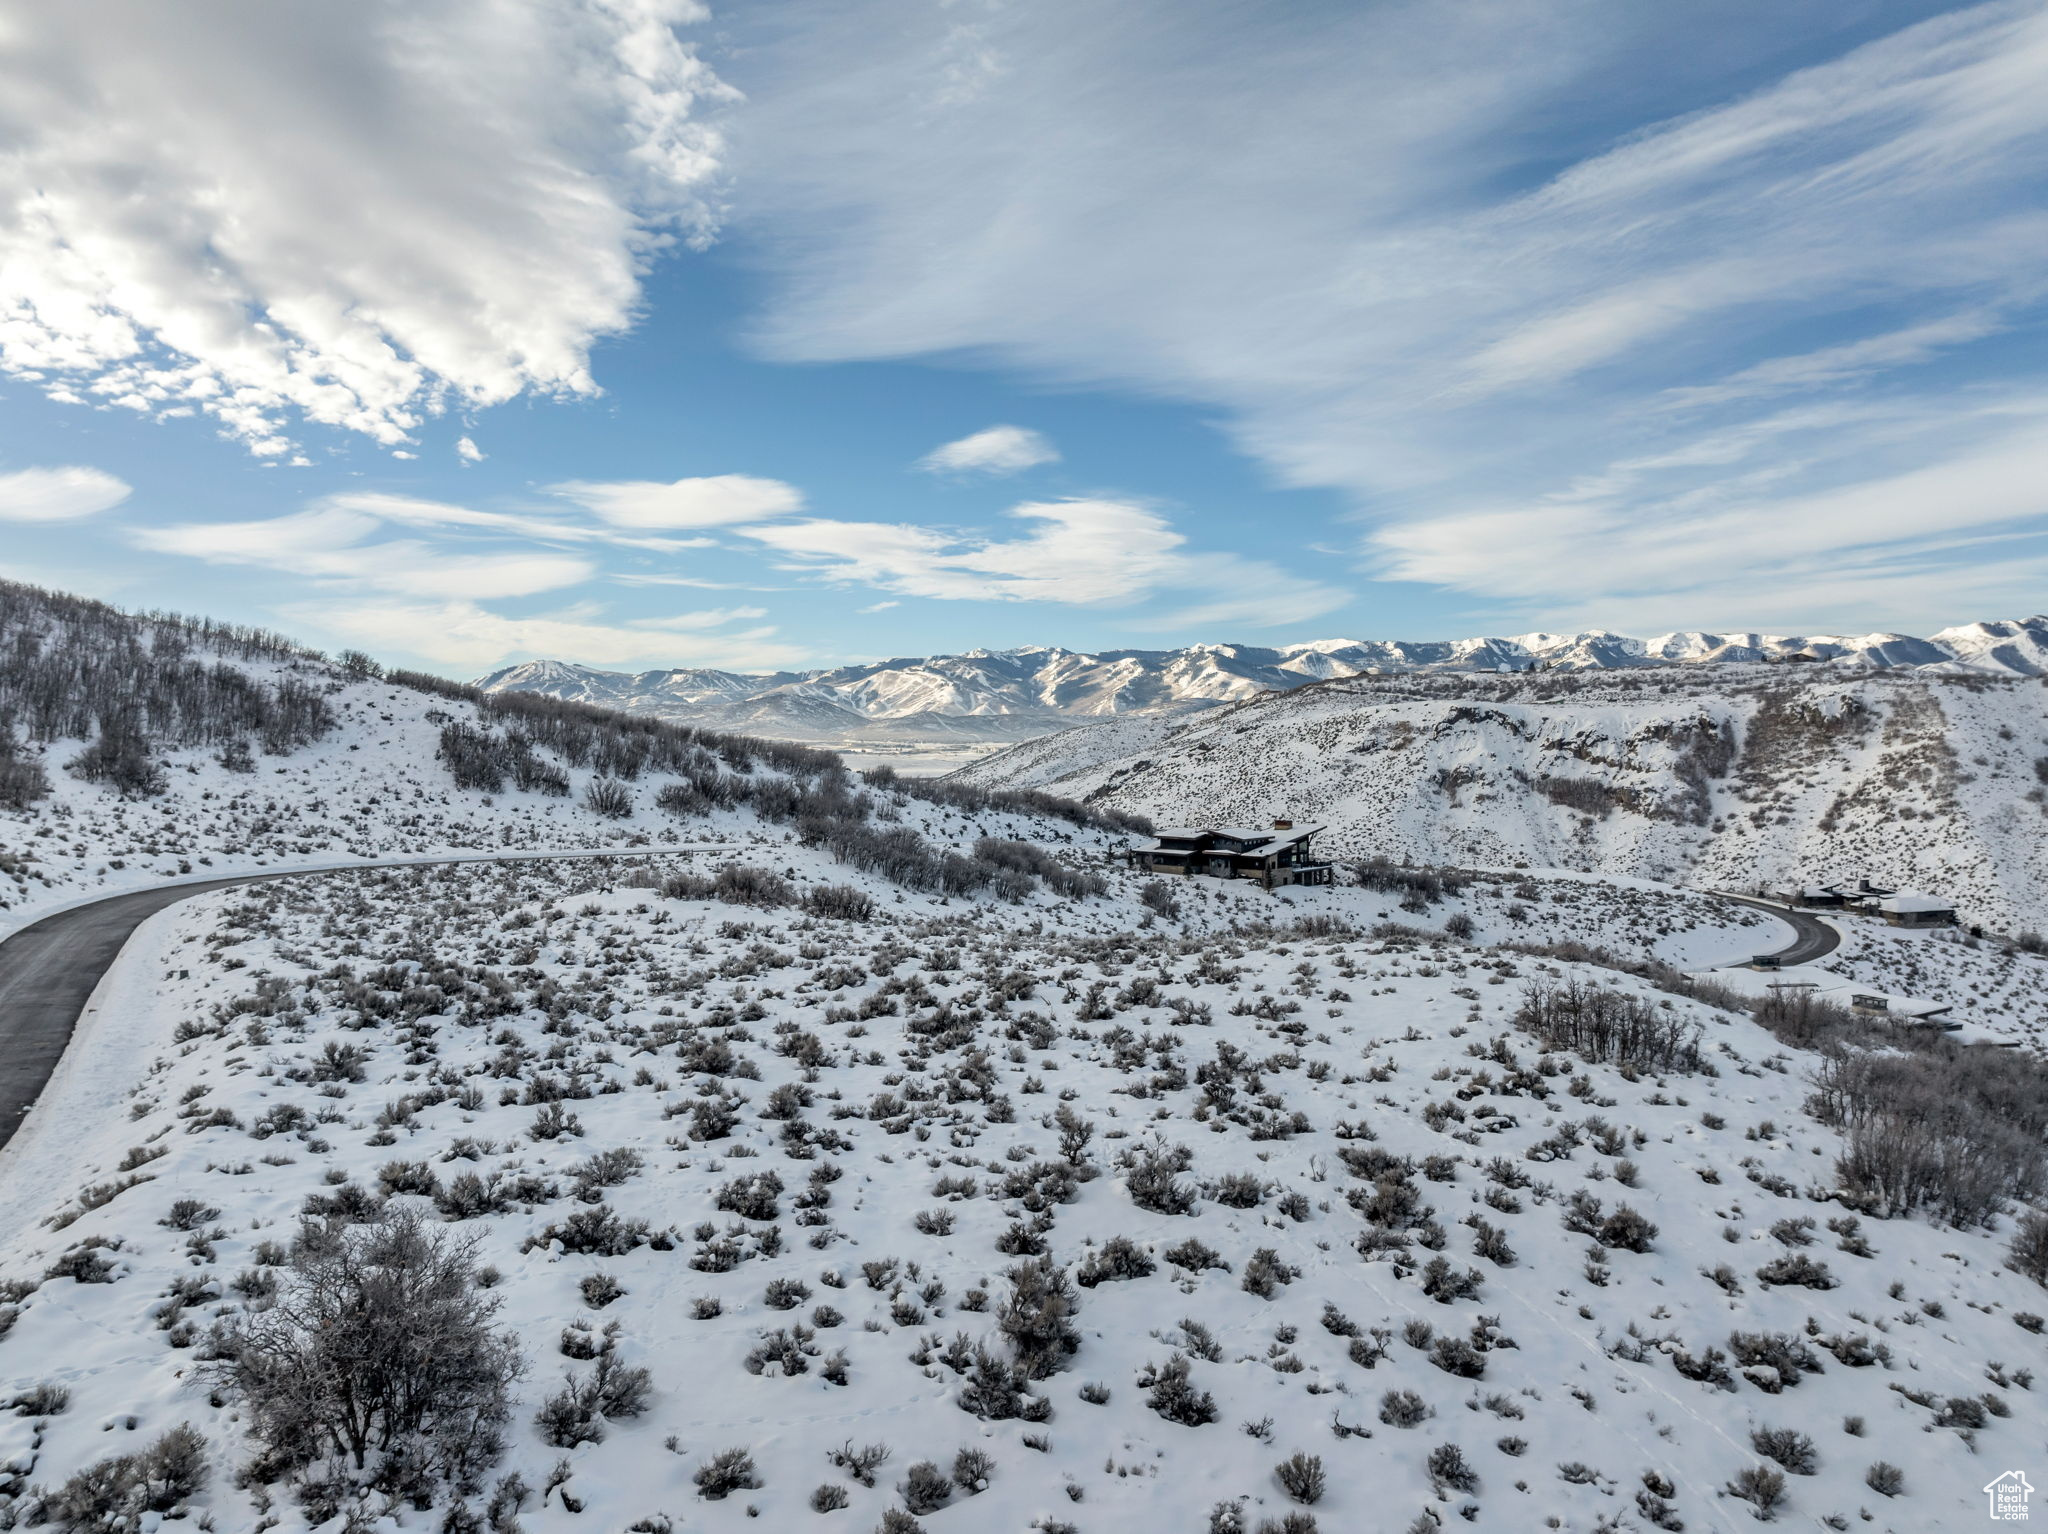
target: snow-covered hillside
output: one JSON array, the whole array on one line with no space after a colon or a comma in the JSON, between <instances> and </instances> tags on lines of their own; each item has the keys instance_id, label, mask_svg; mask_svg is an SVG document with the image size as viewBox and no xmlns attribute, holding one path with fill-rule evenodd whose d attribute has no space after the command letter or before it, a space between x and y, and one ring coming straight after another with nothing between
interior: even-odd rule
<instances>
[{"instance_id":1,"label":"snow-covered hillside","mask_svg":"<svg viewBox=\"0 0 2048 1534\"><path fill-rule=\"evenodd\" d=\"M478 680L484 691L534 692L687 722L806 740L1011 740L1056 729L1065 721L1137 714L1180 714L1323 680L1372 673L1630 669L1655 666L1745 664L1792 657L1841 669L1919 669L2033 676L2048 672L2048 616L1968 624L1923 639L1894 634L1802 637L1684 632L1643 639L1599 631L1434 642L1323 640L1272 647L1209 643L1165 651L1124 650L1090 654L1047 646L892 660L806 673L741 674L692 668L624 674L557 660L536 660L504 668Z\"/></svg>"},{"instance_id":2,"label":"snow-covered hillside","mask_svg":"<svg viewBox=\"0 0 2048 1534\"><path fill-rule=\"evenodd\" d=\"M1025 744L963 769L958 778L981 785L1028 786L1146 814L1165 824L1261 824L1273 814L1330 824L1326 852L1473 865L1583 868L1724 889L1857 878L1930 891L1956 899L1966 920L1998 932L2048 931L2048 697L2041 681L1887 671L1850 674L1759 666L1699 670L1501 677L1355 678L1258 698L1181 721L1124 719Z\"/></svg>"},{"instance_id":3,"label":"snow-covered hillside","mask_svg":"<svg viewBox=\"0 0 2048 1534\"><path fill-rule=\"evenodd\" d=\"M0 583L0 935L59 905L101 892L227 873L439 854L783 844L828 825L864 825L868 806L837 756L790 745L703 732L537 697L490 697L432 676L383 671L365 656L337 662L278 639L184 620L135 618L96 604ZM947 855L974 862L955 809L914 797L888 829L909 837L934 878L993 879L993 867L946 871ZM1101 836L1071 822L993 813L998 836L1023 827L1050 839Z\"/></svg>"},{"instance_id":4,"label":"snow-covered hillside","mask_svg":"<svg viewBox=\"0 0 2048 1534\"><path fill-rule=\"evenodd\" d=\"M1220 1531L1744 1529L1761 1513L1801 1526L1907 1531L1971 1526L1987 1482L2042 1441L2040 1285L2004 1265L2013 1222L1886 1212L1841 1182L1845 1131L1806 1112L1822 1061L1713 1003L1546 950L1566 940L1697 964L1773 943L1771 918L1683 892L1513 876L1452 889L1259 891L1195 880L1173 909L1112 868L1102 895L947 905L794 848L712 900L688 858L633 874L591 865L338 874L209 897L154 919L116 971L50 1106L7 1151L0 1214L0 1519L81 1528L106 1505L193 1515L217 1530L867 1530ZM469 1492L431 1455L368 1454L361 1472L287 1433L247 1350L290 1330L327 1255L416 1228L425 1242L473 1242L488 1332L508 1337L525 1371L476 1383L502 1452L465 1440ZM787 901L844 883L876 904L835 918Z\"/></svg>"}]
</instances>

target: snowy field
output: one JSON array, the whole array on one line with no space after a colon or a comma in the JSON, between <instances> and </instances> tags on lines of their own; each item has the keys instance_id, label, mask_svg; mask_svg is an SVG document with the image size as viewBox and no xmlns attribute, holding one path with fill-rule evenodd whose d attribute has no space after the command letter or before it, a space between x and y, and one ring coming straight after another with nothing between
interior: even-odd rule
<instances>
[{"instance_id":1,"label":"snowy field","mask_svg":"<svg viewBox=\"0 0 2048 1534\"><path fill-rule=\"evenodd\" d=\"M1816 1057L1787 1050L1752 1021L1605 970L1487 946L1497 940L1657 948L1674 964L1784 940L1768 916L1682 894L1531 877L1423 899L1356 889L1265 894L1190 880L1176 914L1146 907L1126 874L1093 899L946 902L853 874L820 853L786 845L757 859L796 893L850 884L877 903L864 921L661 892L668 869L597 863L334 875L205 896L151 920L112 973L53 1090L0 1164L9 1321L0 1352L0 1462L17 1512L85 1466L192 1424L211 1472L188 1506L214 1528L770 1529L1331 1530L1748 1528L1760 1507L1794 1527L1964 1528L1983 1516L1980 1486L2038 1446L2039 1286L2002 1266L2008 1231L1859 1216L1829 1198L1842 1138L1803 1112ZM358 1221L411 1208L475 1250L526 1364L469 1525L386 1492L323 1502L236 1473L253 1455L246 1414L209 1371L216 1327L251 1324L286 1290L302 1216ZM1531 1035L1529 989L1575 977L1634 998L1674 1051L1656 1067L1589 1060Z\"/></svg>"}]
</instances>

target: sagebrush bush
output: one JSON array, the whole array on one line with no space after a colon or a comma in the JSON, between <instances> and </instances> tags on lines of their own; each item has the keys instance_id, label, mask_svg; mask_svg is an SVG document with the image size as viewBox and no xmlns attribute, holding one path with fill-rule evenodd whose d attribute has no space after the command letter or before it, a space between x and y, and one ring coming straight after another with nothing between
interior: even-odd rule
<instances>
[{"instance_id":1,"label":"sagebrush bush","mask_svg":"<svg viewBox=\"0 0 2048 1534\"><path fill-rule=\"evenodd\" d=\"M457 1241L409 1210L362 1224L330 1223L304 1226L285 1263L273 1306L226 1321L212 1377L244 1404L251 1432L281 1465L298 1468L335 1455L358 1473L368 1470L373 1455L404 1454L427 1479L469 1480L498 1456L510 1385L522 1368L517 1340L491 1329L499 1301L478 1289L474 1241Z\"/></svg>"},{"instance_id":2,"label":"sagebrush bush","mask_svg":"<svg viewBox=\"0 0 2048 1534\"><path fill-rule=\"evenodd\" d=\"M1327 1478L1322 1460L1317 1456L1297 1452L1276 1466L1275 1476L1284 1491L1293 1499L1306 1505L1312 1505L1320 1501L1327 1488Z\"/></svg>"}]
</instances>

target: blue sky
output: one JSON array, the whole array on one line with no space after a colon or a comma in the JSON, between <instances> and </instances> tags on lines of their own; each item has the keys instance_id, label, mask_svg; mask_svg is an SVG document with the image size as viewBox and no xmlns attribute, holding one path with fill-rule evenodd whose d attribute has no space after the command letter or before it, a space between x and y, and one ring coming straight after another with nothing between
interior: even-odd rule
<instances>
[{"instance_id":1,"label":"blue sky","mask_svg":"<svg viewBox=\"0 0 2048 1534\"><path fill-rule=\"evenodd\" d=\"M428 0L403 6L239 5L94 0L25 12L1 57L0 572L141 605L200 610L463 675L543 654L611 666L788 667L1034 642L1088 648L1609 628L1910 631L2039 609L2048 569L2048 386L2040 360L2048 120L2048 6L1476 0L1334 6L893 0L698 9L687 0Z\"/></svg>"}]
</instances>

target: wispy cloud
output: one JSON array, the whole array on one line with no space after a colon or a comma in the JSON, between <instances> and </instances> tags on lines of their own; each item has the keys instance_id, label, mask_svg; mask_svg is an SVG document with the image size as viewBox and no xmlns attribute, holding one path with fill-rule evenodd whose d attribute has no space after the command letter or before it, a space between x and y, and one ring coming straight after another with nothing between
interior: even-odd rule
<instances>
[{"instance_id":1,"label":"wispy cloud","mask_svg":"<svg viewBox=\"0 0 2048 1534\"><path fill-rule=\"evenodd\" d=\"M129 498L133 488L113 474L89 467L69 466L53 468L36 468L0 473L0 521L27 522L59 522L81 519L118 506Z\"/></svg>"},{"instance_id":2,"label":"wispy cloud","mask_svg":"<svg viewBox=\"0 0 2048 1534\"><path fill-rule=\"evenodd\" d=\"M1291 624L1330 610L1349 599L1345 591L1295 577L1269 564L1222 553L1189 552L1185 538L1153 509L1129 502L1076 499L1019 504L1010 514L1033 527L1024 537L1006 539L960 534L917 525L810 519L738 529L740 533L786 555L790 566L835 582L863 584L905 596L951 601L1052 602L1088 607L1127 608L1165 594L1198 593L1197 609L1156 620L1161 627L1202 620L1264 626Z\"/></svg>"},{"instance_id":3,"label":"wispy cloud","mask_svg":"<svg viewBox=\"0 0 2048 1534\"><path fill-rule=\"evenodd\" d=\"M1037 466L1059 461L1060 455L1048 437L1032 429L998 424L934 449L919 460L917 467L932 473L1009 475Z\"/></svg>"},{"instance_id":4,"label":"wispy cloud","mask_svg":"<svg viewBox=\"0 0 2048 1534\"><path fill-rule=\"evenodd\" d=\"M709 528L762 521L799 512L806 502L798 489L779 480L736 474L681 479L673 482L625 481L570 481L549 486L549 493L577 504L614 526L656 529Z\"/></svg>"},{"instance_id":5,"label":"wispy cloud","mask_svg":"<svg viewBox=\"0 0 2048 1534\"><path fill-rule=\"evenodd\" d=\"M803 360L941 355L993 358L1062 383L1104 383L1204 403L1285 482L1350 490L1364 518L1397 526L1363 546L1383 574L1454 584L1503 610L1560 611L1590 594L1626 591L1599 574L1608 528L1622 528L1621 559L1665 537L1692 565L1666 592L1716 600L1751 581L1748 545L1717 518L1721 505L1849 496L1877 476L1857 406L1882 399L1903 425L1881 451L1882 474L1933 488L1977 450L1975 431L1949 409L1952 374L1915 401L1896 398L1903 370L1947 366L2020 399L2040 377L2038 335L2048 243L2048 8L2029 0L1966 6L1884 35L1827 8L1777 8L1754 38L1709 7L1637 24L1639 11L1604 0L1253 10L1200 0L959 9L881 1L858 12L819 2L765 55L741 154L742 206L783 286L756 339L767 355ZM1501 506L1552 507L1543 514L1583 538L1573 558L1520 559L1529 539L1472 542ZM1802 541L1790 588L1864 542L1855 517L1827 517L1827 541ZM1749 439L1780 457L1713 451ZM1779 429L1790 411L1815 411L1795 433ZM1912 566L1909 538L1885 556Z\"/></svg>"},{"instance_id":6,"label":"wispy cloud","mask_svg":"<svg viewBox=\"0 0 2048 1534\"><path fill-rule=\"evenodd\" d=\"M634 319L643 260L666 239L703 236L716 222L711 187L723 151L711 111L732 96L673 28L705 18L695 0L558 0L509 8L489 0L445 0L418 6L172 6L117 0L107 4L31 6L11 14L0 64L0 197L11 211L0 237L0 369L40 383L53 397L160 414L204 412L259 454L286 455L297 422L310 421L396 444L449 402L486 406L523 393L590 394L590 347Z\"/></svg>"},{"instance_id":7,"label":"wispy cloud","mask_svg":"<svg viewBox=\"0 0 2048 1534\"><path fill-rule=\"evenodd\" d=\"M325 504L298 513L255 521L191 524L132 530L134 541L152 552L180 555L213 564L255 567L310 579L415 596L439 596L455 590L480 599L530 595L575 585L591 578L597 567L586 558L537 550L478 553L455 551L414 539L370 539L385 526L377 515L338 504Z\"/></svg>"},{"instance_id":8,"label":"wispy cloud","mask_svg":"<svg viewBox=\"0 0 2048 1534\"><path fill-rule=\"evenodd\" d=\"M1372 539L1383 573L1490 597L1561 622L1665 624L1679 611L1711 615L1709 626L1783 628L1795 616L1814 624L1868 625L1872 613L1909 614L1923 624L1945 614L2037 609L2046 557L2023 547L1986 559L1984 540L2040 540L2048 531L2048 396L1916 409L1897 404L1858 412L1810 412L1777 418L1772 430L1701 441L1698 452L1627 462L1585 484L1574 498L1498 502L1387 526ZM1720 476L1705 489L1689 477L1696 464L1714 465ZM1801 454L1826 453L1816 475ZM1772 460L1749 473L1751 456ZM1802 425L1821 440L1802 443Z\"/></svg>"},{"instance_id":9,"label":"wispy cloud","mask_svg":"<svg viewBox=\"0 0 2048 1534\"><path fill-rule=\"evenodd\" d=\"M475 673L518 659L571 657L597 665L699 666L739 670L774 670L800 666L812 658L807 650L776 640L773 626L717 633L740 613L685 614L656 627L603 621L602 609L584 606L553 614L511 617L461 597L418 602L387 598L368 601L309 601L284 606L282 616L319 636L381 652L400 651Z\"/></svg>"}]
</instances>

